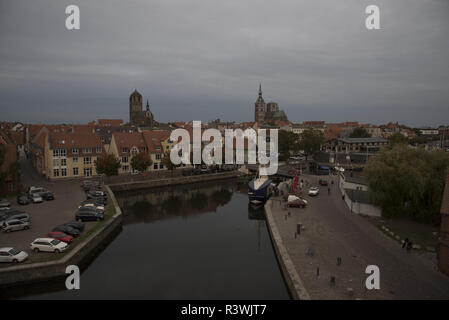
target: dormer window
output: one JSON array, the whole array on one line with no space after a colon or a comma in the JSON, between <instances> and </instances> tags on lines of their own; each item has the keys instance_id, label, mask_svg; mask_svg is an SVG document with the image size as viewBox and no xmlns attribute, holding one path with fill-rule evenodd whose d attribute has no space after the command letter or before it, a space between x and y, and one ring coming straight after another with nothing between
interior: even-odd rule
<instances>
[{"instance_id":1,"label":"dormer window","mask_svg":"<svg viewBox=\"0 0 449 320\"><path fill-rule=\"evenodd\" d=\"M138 150L136 149L138 148L134 147L131 149L131 153L132 155L136 155Z\"/></svg>"}]
</instances>

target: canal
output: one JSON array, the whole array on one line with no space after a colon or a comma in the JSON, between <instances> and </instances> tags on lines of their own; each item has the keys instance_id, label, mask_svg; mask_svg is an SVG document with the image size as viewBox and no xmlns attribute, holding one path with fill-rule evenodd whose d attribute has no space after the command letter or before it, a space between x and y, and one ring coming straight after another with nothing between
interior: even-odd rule
<instances>
[{"instance_id":1,"label":"canal","mask_svg":"<svg viewBox=\"0 0 449 320\"><path fill-rule=\"evenodd\" d=\"M123 227L120 233L92 262L81 275L81 289L68 291L57 285L54 291L34 294L26 298L53 299L290 299L280 271L264 218L263 208L255 209L248 207L246 181L228 180L197 184L120 193L115 194L124 214Z\"/></svg>"}]
</instances>

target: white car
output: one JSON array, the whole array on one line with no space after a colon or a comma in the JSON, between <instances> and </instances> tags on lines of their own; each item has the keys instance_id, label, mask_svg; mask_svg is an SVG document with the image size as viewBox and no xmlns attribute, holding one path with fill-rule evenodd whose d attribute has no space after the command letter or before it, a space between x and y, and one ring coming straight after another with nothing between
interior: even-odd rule
<instances>
[{"instance_id":1,"label":"white car","mask_svg":"<svg viewBox=\"0 0 449 320\"><path fill-rule=\"evenodd\" d=\"M67 247L67 244L61 241L51 238L37 238L37 239L33 241L30 245L30 247L33 251L38 252L42 251L59 253L65 251Z\"/></svg>"},{"instance_id":2,"label":"white car","mask_svg":"<svg viewBox=\"0 0 449 320\"><path fill-rule=\"evenodd\" d=\"M43 199L41 195L37 193L33 193L32 195L31 193L30 200L34 203L39 203L43 202Z\"/></svg>"},{"instance_id":3,"label":"white car","mask_svg":"<svg viewBox=\"0 0 449 320\"><path fill-rule=\"evenodd\" d=\"M21 262L27 259L28 255L26 252L18 250L14 248L10 247L6 247L4 248L0 248L0 262L12 262L16 263Z\"/></svg>"},{"instance_id":4,"label":"white car","mask_svg":"<svg viewBox=\"0 0 449 320\"><path fill-rule=\"evenodd\" d=\"M319 193L319 187L311 187L308 192L308 195L311 196L317 196Z\"/></svg>"}]
</instances>

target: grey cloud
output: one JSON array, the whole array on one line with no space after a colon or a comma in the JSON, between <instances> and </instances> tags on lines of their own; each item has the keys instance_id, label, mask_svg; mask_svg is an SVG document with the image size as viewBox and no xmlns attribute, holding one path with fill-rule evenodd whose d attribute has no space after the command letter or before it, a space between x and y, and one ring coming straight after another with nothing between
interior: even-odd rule
<instances>
[{"instance_id":1,"label":"grey cloud","mask_svg":"<svg viewBox=\"0 0 449 320\"><path fill-rule=\"evenodd\" d=\"M253 120L253 108L259 82L263 83L264 99L277 101L293 122L316 119L331 121L352 120L376 123L394 121L418 126L443 124L449 117L449 42L447 36L449 29L449 2L442 0L428 0L362 1L358 0L278 1L235 0L227 1L174 0L162 1L0 1L0 107L3 120L16 120L28 122L85 122L101 117L118 117L128 120L128 96L135 87L148 99L157 120L208 120L216 118L240 121ZM382 31L369 31L364 28L364 9L369 4L380 5ZM81 31L65 31L65 7L70 4L78 4L81 11Z\"/></svg>"}]
</instances>

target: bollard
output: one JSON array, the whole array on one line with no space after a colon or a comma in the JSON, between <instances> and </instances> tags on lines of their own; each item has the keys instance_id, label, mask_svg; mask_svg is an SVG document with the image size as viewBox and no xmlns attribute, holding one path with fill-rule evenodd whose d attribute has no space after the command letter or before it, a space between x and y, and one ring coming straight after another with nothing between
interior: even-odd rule
<instances>
[{"instance_id":1,"label":"bollard","mask_svg":"<svg viewBox=\"0 0 449 320\"><path fill-rule=\"evenodd\" d=\"M301 232L301 224L297 224L297 234L300 234Z\"/></svg>"}]
</instances>

